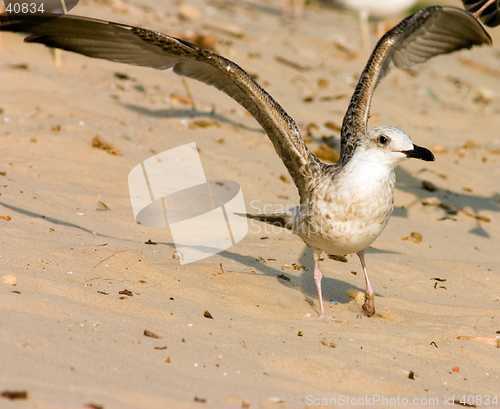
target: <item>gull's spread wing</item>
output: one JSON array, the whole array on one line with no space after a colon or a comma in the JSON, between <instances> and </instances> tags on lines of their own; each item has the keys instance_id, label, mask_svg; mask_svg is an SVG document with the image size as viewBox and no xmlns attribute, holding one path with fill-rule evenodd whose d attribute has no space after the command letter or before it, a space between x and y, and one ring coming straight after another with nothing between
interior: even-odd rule
<instances>
[{"instance_id":1,"label":"gull's spread wing","mask_svg":"<svg viewBox=\"0 0 500 409\"><path fill-rule=\"evenodd\" d=\"M306 147L294 122L279 104L240 67L228 59L184 41L155 31L111 22L76 16L62 15L56 18L52 15L14 15L1 14L0 19L0 31L24 32L30 34L24 41L40 43L53 47L71 51L91 57L153 68L162 70L172 68L175 73L213 86L222 91L246 108L265 130L299 190L299 193L303 192L307 183L320 166L319 162Z\"/></svg>"},{"instance_id":2,"label":"gull's spread wing","mask_svg":"<svg viewBox=\"0 0 500 409\"><path fill-rule=\"evenodd\" d=\"M435 6L423 9L405 19L382 37L372 53L361 75L344 118L341 134L341 153L340 162L345 163L350 159L357 145L357 141L366 134L371 100L374 91L378 84L393 67L400 68L406 68L425 61L435 56L448 53L465 48L470 48L475 45L491 44L491 39L479 22L466 11L456 8Z\"/></svg>"},{"instance_id":3,"label":"gull's spread wing","mask_svg":"<svg viewBox=\"0 0 500 409\"><path fill-rule=\"evenodd\" d=\"M500 25L500 0L462 0L465 10L471 13L479 13L479 19L486 25L490 27L495 27Z\"/></svg>"}]
</instances>

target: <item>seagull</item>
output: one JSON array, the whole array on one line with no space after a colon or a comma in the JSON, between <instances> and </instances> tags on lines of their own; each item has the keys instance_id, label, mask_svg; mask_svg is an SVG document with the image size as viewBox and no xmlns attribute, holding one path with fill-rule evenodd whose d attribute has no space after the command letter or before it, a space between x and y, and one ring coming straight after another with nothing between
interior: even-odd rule
<instances>
[{"instance_id":1,"label":"seagull","mask_svg":"<svg viewBox=\"0 0 500 409\"><path fill-rule=\"evenodd\" d=\"M319 320L333 320L325 313L321 288L322 274L319 264L322 253L334 255L358 254L362 266L366 284L364 311L369 317L375 313L374 297L375 293L369 281L364 252L382 232L388 222L393 210L395 176L394 168L408 157L428 161L435 160L432 152L413 143L405 132L393 126L380 126L368 131L367 126L372 96L377 86L393 67L406 68L435 56L476 45L491 44L491 39L479 22L467 12L458 8L436 6L423 9L406 18L381 38L372 53L360 77L349 104L342 124L340 162L333 165L322 163L306 146L293 119L257 82L235 63L221 56L174 37L147 29L117 23L70 15L0 15L0 30L29 33L25 41L76 52L91 57L163 70L172 68L175 73L213 86L225 93L244 107L264 129L298 189L300 205L287 212L248 215L248 217L289 228L314 252L314 277L319 299Z\"/></svg>"}]
</instances>

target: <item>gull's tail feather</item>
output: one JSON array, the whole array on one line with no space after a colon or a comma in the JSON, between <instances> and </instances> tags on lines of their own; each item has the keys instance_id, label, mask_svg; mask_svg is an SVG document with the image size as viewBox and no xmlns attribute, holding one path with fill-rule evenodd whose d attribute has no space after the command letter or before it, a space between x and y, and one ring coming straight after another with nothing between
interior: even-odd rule
<instances>
[{"instance_id":1,"label":"gull's tail feather","mask_svg":"<svg viewBox=\"0 0 500 409\"><path fill-rule=\"evenodd\" d=\"M276 226L284 228L288 230L295 231L296 218L298 217L300 206L294 208L283 211L267 213L253 213L241 214L241 216L245 216L249 219L257 220L266 223Z\"/></svg>"}]
</instances>

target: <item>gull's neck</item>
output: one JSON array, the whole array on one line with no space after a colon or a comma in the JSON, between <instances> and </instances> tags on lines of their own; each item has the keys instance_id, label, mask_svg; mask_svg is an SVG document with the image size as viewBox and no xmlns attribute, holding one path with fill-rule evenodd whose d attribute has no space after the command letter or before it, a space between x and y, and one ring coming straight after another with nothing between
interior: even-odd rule
<instances>
[{"instance_id":1,"label":"gull's neck","mask_svg":"<svg viewBox=\"0 0 500 409\"><path fill-rule=\"evenodd\" d=\"M351 188L364 190L372 188L372 187L376 189L376 186L387 185L392 189L394 185L395 177L394 169L395 167L392 163L388 163L384 161L377 161L366 157L369 155L355 155L342 167L342 169L338 176L339 180L343 180L343 182L351 185Z\"/></svg>"}]
</instances>

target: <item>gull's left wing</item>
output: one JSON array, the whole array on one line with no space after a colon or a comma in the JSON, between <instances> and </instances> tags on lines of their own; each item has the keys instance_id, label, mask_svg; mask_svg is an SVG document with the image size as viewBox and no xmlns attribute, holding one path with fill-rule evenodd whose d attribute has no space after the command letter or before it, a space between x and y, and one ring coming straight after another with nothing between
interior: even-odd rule
<instances>
[{"instance_id":1,"label":"gull's left wing","mask_svg":"<svg viewBox=\"0 0 500 409\"><path fill-rule=\"evenodd\" d=\"M392 68L407 68L436 56L476 45L491 44L491 38L479 22L466 11L457 8L436 6L423 9L408 17L388 32L380 39L370 57L361 75L344 118L341 133L341 145L340 162L345 163L350 159L357 145L357 141L366 134L371 100L374 91L378 84Z\"/></svg>"}]
</instances>

